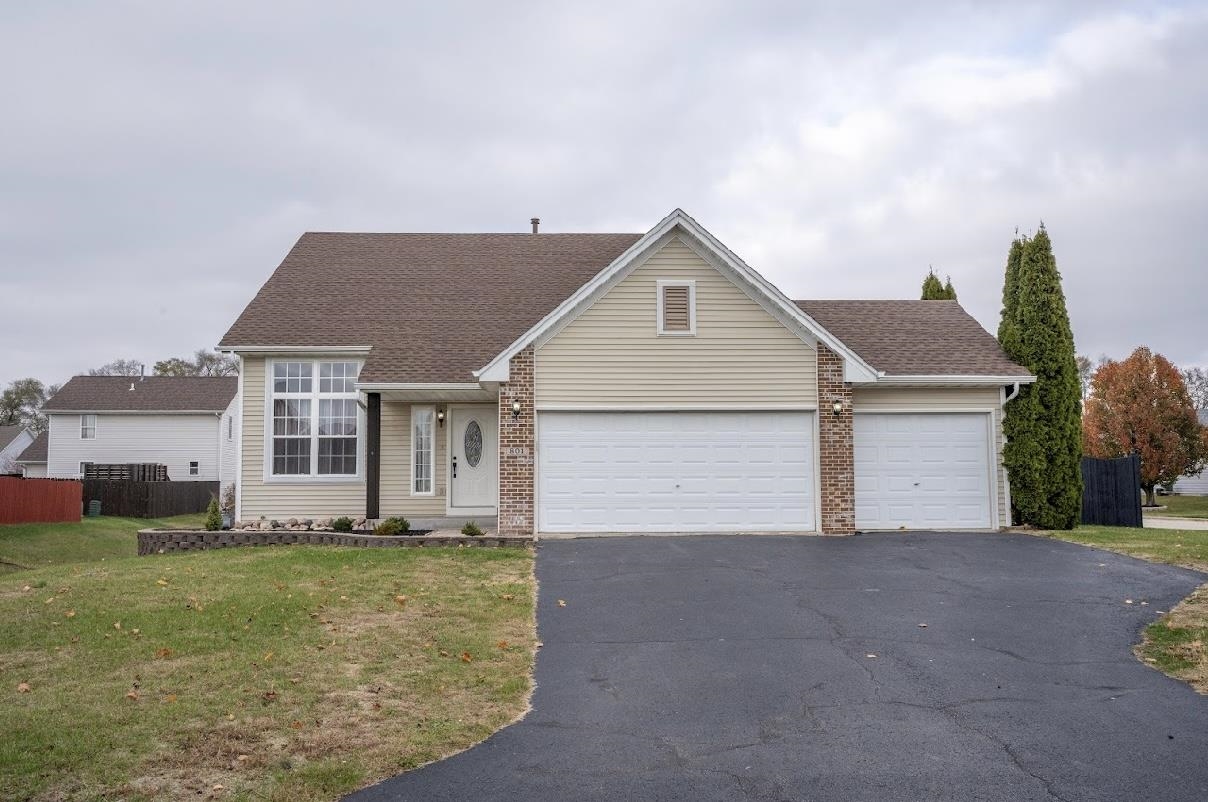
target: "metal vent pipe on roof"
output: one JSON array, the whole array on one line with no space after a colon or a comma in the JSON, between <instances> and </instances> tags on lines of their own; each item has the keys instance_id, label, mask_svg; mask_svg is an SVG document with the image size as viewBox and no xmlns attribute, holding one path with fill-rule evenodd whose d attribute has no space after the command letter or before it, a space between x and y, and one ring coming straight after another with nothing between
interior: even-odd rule
<instances>
[{"instance_id":1,"label":"metal vent pipe on roof","mask_svg":"<svg viewBox=\"0 0 1208 802\"><path fill-rule=\"evenodd\" d=\"M537 234L539 229L540 220L539 216L531 218L532 232L533 234Z\"/></svg>"}]
</instances>

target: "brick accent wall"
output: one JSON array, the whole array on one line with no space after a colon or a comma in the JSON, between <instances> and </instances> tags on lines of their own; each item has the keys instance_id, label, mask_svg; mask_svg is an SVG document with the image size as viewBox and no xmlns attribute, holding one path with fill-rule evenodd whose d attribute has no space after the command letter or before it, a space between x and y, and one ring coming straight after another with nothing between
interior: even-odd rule
<instances>
[{"instance_id":1,"label":"brick accent wall","mask_svg":"<svg viewBox=\"0 0 1208 802\"><path fill-rule=\"evenodd\" d=\"M852 391L850 386L844 382L844 360L819 343L817 351L818 371L820 481L821 491L821 530L824 534L845 535L854 533L854 473ZM836 416L832 410L836 399L844 404L841 414Z\"/></svg>"},{"instance_id":2,"label":"brick accent wall","mask_svg":"<svg viewBox=\"0 0 1208 802\"><path fill-rule=\"evenodd\" d=\"M501 385L499 391L499 489L498 534L502 536L531 535L535 533L535 471L534 351L531 345L513 357L510 362L509 381ZM521 408L518 416L513 418L512 405L514 401L519 401Z\"/></svg>"}]
</instances>

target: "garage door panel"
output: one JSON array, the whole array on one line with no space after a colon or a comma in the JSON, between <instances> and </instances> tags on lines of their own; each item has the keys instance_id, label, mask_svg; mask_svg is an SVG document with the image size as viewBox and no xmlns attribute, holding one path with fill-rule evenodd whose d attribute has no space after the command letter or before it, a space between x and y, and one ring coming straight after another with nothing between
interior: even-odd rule
<instances>
[{"instance_id":1,"label":"garage door panel","mask_svg":"<svg viewBox=\"0 0 1208 802\"><path fill-rule=\"evenodd\" d=\"M538 432L539 526L542 531L765 531L814 529L813 413L791 412L589 412L583 413L541 412ZM589 459L580 459L581 448L590 451Z\"/></svg>"},{"instance_id":2,"label":"garage door panel","mask_svg":"<svg viewBox=\"0 0 1208 802\"><path fill-rule=\"evenodd\" d=\"M984 413L860 413L854 419L856 526L865 529L930 528L987 528L992 526L988 436L989 416Z\"/></svg>"}]
</instances>

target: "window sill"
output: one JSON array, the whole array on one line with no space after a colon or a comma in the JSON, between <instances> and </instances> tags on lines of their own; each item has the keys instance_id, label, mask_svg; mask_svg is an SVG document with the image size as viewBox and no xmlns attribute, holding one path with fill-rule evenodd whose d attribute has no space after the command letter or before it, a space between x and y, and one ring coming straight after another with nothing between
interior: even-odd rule
<instances>
[{"instance_id":1,"label":"window sill","mask_svg":"<svg viewBox=\"0 0 1208 802\"><path fill-rule=\"evenodd\" d=\"M348 485L363 484L365 480L363 476L300 476L296 475L286 476L269 475L264 477L264 484L291 485Z\"/></svg>"}]
</instances>

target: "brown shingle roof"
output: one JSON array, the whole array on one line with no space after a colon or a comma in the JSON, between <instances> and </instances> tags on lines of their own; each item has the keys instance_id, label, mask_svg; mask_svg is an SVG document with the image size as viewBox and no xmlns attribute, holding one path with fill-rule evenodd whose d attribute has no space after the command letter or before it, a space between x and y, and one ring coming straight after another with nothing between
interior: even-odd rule
<instances>
[{"instance_id":1,"label":"brown shingle roof","mask_svg":"<svg viewBox=\"0 0 1208 802\"><path fill-rule=\"evenodd\" d=\"M640 238L639 234L391 234L309 233L304 234L222 339L221 346L373 346L360 380L382 382L472 382L472 375Z\"/></svg>"},{"instance_id":2,"label":"brown shingle roof","mask_svg":"<svg viewBox=\"0 0 1208 802\"><path fill-rule=\"evenodd\" d=\"M48 461L48 445L49 433L44 431L38 435L30 445L17 457L16 461L22 463L44 463Z\"/></svg>"},{"instance_id":3,"label":"brown shingle roof","mask_svg":"<svg viewBox=\"0 0 1208 802\"><path fill-rule=\"evenodd\" d=\"M135 411L139 412L172 411L209 411L220 412L225 410L237 391L237 377L175 377L77 376L69 380L43 407L43 411Z\"/></svg>"},{"instance_id":4,"label":"brown shingle roof","mask_svg":"<svg viewBox=\"0 0 1208 802\"><path fill-rule=\"evenodd\" d=\"M18 423L13 425L6 425L0 426L0 450L7 446L26 428Z\"/></svg>"},{"instance_id":5,"label":"brown shingle roof","mask_svg":"<svg viewBox=\"0 0 1208 802\"><path fill-rule=\"evenodd\" d=\"M795 303L876 369L890 375L1029 376L1028 371L1010 360L993 337L955 301L887 300L802 300Z\"/></svg>"}]
</instances>

